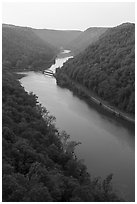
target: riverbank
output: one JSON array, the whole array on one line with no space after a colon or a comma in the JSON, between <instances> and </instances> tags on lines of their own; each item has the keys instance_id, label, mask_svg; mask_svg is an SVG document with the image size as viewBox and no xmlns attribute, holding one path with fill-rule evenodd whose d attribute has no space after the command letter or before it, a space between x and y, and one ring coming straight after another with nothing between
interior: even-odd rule
<instances>
[{"instance_id":1,"label":"riverbank","mask_svg":"<svg viewBox=\"0 0 137 204\"><path fill-rule=\"evenodd\" d=\"M63 88L67 88L70 89L73 93L74 94L83 99L89 104L93 104L93 103L97 105L102 109L103 109L111 114L117 118L119 118L123 120L125 120L133 124L135 124L135 120L134 116L132 116L128 114L123 112L115 107L112 106L107 102L103 100L97 96L93 93L92 93L85 87L78 83L71 80L65 73L61 73L61 76L60 74L60 70L57 69L57 71L55 75L54 75L56 79L57 85L58 85Z\"/></svg>"},{"instance_id":2,"label":"riverbank","mask_svg":"<svg viewBox=\"0 0 137 204\"><path fill-rule=\"evenodd\" d=\"M16 76L12 73L4 71L3 74L3 201L8 202L49 202L93 202L106 202L115 201L119 202L124 200L112 190L106 193L103 183L105 183L108 188L111 184L112 174L108 175L104 180L98 178L98 183L94 184L94 179L91 179L86 167L83 163L74 156L75 147L80 143L69 140L69 136L64 132L59 132L55 125L54 117L50 115L45 108L37 104L37 97L32 94L28 94L19 83ZM46 177L46 182L42 179ZM31 184L32 182L36 185L35 186Z\"/></svg>"},{"instance_id":3,"label":"riverbank","mask_svg":"<svg viewBox=\"0 0 137 204\"><path fill-rule=\"evenodd\" d=\"M39 64L36 66L25 65L22 67L11 67L10 69L7 67L5 67L3 68L10 72L11 71L16 73L17 72L23 72L34 71L38 71L36 72L40 71L44 72L42 71L49 69L54 63L55 65L56 54L51 60L43 64Z\"/></svg>"},{"instance_id":4,"label":"riverbank","mask_svg":"<svg viewBox=\"0 0 137 204\"><path fill-rule=\"evenodd\" d=\"M63 89L56 85L56 81L54 77L48 77L40 72L28 72L27 76L23 77L20 81L22 86L24 87L27 92L33 92L38 98L39 103L43 106L47 108L50 113L56 117L56 125L59 130L65 130L71 137L72 141L77 141L82 143L76 150L77 158L82 159L86 165L89 173L93 176L99 176L104 179L110 173L114 174L113 180L114 190L121 191L121 196L125 198L126 201L134 201L134 125L132 125L126 121L122 120L119 118L117 119L111 114L98 105L92 102L89 106L83 99L73 94L73 92L65 88ZM54 71L56 67L61 67L65 60L64 58L60 59L56 58L56 64L48 69Z\"/></svg>"}]
</instances>

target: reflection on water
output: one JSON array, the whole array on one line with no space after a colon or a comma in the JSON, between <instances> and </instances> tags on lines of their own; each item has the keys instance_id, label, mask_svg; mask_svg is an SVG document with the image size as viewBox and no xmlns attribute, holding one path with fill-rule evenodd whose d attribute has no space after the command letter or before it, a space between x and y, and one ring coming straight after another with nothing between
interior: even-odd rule
<instances>
[{"instance_id":1,"label":"reflection on water","mask_svg":"<svg viewBox=\"0 0 137 204\"><path fill-rule=\"evenodd\" d=\"M120 192L125 195L125 197L131 201L134 201L134 136L134 131L128 131L127 127L125 127L121 124L112 118L103 115L95 109L89 106L83 101L79 99L75 96L69 90L58 87L54 78L46 76L40 73L32 72L28 72L28 75L22 78L20 81L27 91L33 91L38 97L39 102L49 110L56 118L56 125L60 130L64 130L71 135L72 140L79 141L82 143L76 150L76 153L80 159L84 159L84 161L91 175L101 176L104 177L112 172L114 174L113 181L117 189L120 189ZM50 69L54 71L57 67L61 66L69 58L67 57L65 58L57 58L55 65L52 65Z\"/></svg>"}]
</instances>

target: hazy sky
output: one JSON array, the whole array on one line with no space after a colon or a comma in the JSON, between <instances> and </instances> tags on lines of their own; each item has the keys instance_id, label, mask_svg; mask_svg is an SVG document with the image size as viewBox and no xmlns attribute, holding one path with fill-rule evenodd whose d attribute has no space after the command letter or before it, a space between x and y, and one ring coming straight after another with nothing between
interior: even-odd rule
<instances>
[{"instance_id":1,"label":"hazy sky","mask_svg":"<svg viewBox=\"0 0 137 204\"><path fill-rule=\"evenodd\" d=\"M130 2L121 2L123 3L116 2L114 3L110 2L102 3L104 2L99 3L99 2L95 3L91 2L85 3L76 3L72 2L68 3L59 3L55 2L49 3L36 3L38 2L30 3L24 2L14 3L8 2L10 3L3 3L2 14L2 19L3 23L5 23L23 26L28 26L36 28L62 29L75 29L84 30L89 27L96 26L115 26L120 24L124 22L135 22L135 4Z\"/></svg>"}]
</instances>

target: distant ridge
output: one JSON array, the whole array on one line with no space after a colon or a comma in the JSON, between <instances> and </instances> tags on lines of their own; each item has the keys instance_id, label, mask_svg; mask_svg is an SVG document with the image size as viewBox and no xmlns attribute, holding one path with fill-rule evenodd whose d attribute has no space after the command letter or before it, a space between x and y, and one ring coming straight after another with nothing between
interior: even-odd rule
<instances>
[{"instance_id":1,"label":"distant ridge","mask_svg":"<svg viewBox=\"0 0 137 204\"><path fill-rule=\"evenodd\" d=\"M134 116L135 112L135 23L125 23L118 26L109 29L104 32L97 41L89 46L82 52L78 55L64 64L64 66L59 70L58 75L58 82L63 81L63 76L67 76L72 80L86 87L89 91L102 99L119 110ZM67 81L65 77L64 83L68 87Z\"/></svg>"},{"instance_id":2,"label":"distant ridge","mask_svg":"<svg viewBox=\"0 0 137 204\"><path fill-rule=\"evenodd\" d=\"M10 28L19 29L19 28L32 30L35 34L36 35L40 38L45 42L48 43L54 47L57 47L55 48L60 49L60 47L64 47L62 48L66 49L66 45L78 37L83 31L77 30L62 30L46 29L47 28L43 29L38 29L25 26L26 27L22 26L18 26L10 24L2 24L3 28L6 27Z\"/></svg>"},{"instance_id":3,"label":"distant ridge","mask_svg":"<svg viewBox=\"0 0 137 204\"><path fill-rule=\"evenodd\" d=\"M58 51L54 46L49 44L48 42L44 41L41 39L34 33L32 28L16 26L8 24L3 24L2 27L2 59L4 67L11 67L19 69L27 69L29 66L29 69L39 69L42 67L46 67L52 61L53 64L53 59L57 53Z\"/></svg>"},{"instance_id":4,"label":"distant ridge","mask_svg":"<svg viewBox=\"0 0 137 204\"><path fill-rule=\"evenodd\" d=\"M100 36L108 30L108 28L102 27L91 27L87 29L83 32L75 39L66 46L68 46L68 50L69 48L74 54L75 55L81 52L87 47L98 40Z\"/></svg>"},{"instance_id":5,"label":"distant ridge","mask_svg":"<svg viewBox=\"0 0 137 204\"><path fill-rule=\"evenodd\" d=\"M64 49L68 48L65 46L68 44L79 36L82 32L83 31L71 30L58 30L42 29L33 29L33 32L39 37L43 40L48 42L54 46L58 48L63 47Z\"/></svg>"}]
</instances>

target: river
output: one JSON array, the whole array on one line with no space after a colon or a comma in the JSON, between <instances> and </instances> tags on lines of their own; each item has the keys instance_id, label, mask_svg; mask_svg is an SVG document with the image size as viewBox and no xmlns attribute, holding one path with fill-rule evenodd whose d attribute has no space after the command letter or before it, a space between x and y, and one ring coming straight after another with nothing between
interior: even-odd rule
<instances>
[{"instance_id":1,"label":"river","mask_svg":"<svg viewBox=\"0 0 137 204\"><path fill-rule=\"evenodd\" d=\"M100 176L104 179L108 174L112 173L114 174L113 179L114 188L118 189L123 197L125 197L126 201L134 201L135 193L135 169L134 165L135 161L135 147L134 145L135 141L134 131L117 121L113 118L104 115L93 108L88 106L85 102L72 94L72 92L67 89L63 89L57 86L55 78L47 76L39 72L27 72L27 75L20 80L23 87L29 92L35 93L38 97L38 101L44 106L45 106L50 113L56 117L56 125L59 130L65 130L71 137L71 139L83 143L76 148L76 153L78 158L83 160L86 165L89 172L91 176ZM57 57L54 65L52 65L50 69L54 72L56 67L61 67L65 61L72 57L69 52L65 50Z\"/></svg>"}]
</instances>

